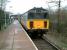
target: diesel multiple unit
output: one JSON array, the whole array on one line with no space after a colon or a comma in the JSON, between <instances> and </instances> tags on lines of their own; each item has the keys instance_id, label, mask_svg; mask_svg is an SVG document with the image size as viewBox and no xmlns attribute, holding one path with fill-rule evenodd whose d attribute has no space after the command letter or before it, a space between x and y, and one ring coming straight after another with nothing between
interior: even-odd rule
<instances>
[{"instance_id":1,"label":"diesel multiple unit","mask_svg":"<svg viewBox=\"0 0 67 50\"><path fill-rule=\"evenodd\" d=\"M48 15L48 11L46 9L40 8L33 8L23 14L22 16L21 23L23 26L29 33L30 34L32 35L33 33L31 32L34 32L34 34L40 34L42 37L43 33L46 33L48 31L49 27L49 22ZM35 33L38 32L40 33Z\"/></svg>"}]
</instances>

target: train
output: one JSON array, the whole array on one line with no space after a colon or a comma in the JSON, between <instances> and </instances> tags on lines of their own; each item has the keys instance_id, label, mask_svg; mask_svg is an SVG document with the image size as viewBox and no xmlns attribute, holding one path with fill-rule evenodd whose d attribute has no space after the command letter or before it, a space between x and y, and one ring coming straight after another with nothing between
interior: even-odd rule
<instances>
[{"instance_id":1,"label":"train","mask_svg":"<svg viewBox=\"0 0 67 50\"><path fill-rule=\"evenodd\" d=\"M23 14L22 13L21 24L25 29L28 33L30 35L37 35L42 36L44 33L45 35L47 31L48 33L49 27L49 17L48 10L45 9L41 7L42 8L37 8L35 7L31 9ZM33 32L34 32L34 33L33 34Z\"/></svg>"}]
</instances>

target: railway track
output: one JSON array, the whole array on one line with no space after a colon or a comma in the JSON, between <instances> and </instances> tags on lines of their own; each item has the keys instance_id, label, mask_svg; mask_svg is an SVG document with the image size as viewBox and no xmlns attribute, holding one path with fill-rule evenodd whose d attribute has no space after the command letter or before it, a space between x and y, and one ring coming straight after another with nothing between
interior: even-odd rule
<instances>
[{"instance_id":1,"label":"railway track","mask_svg":"<svg viewBox=\"0 0 67 50\"><path fill-rule=\"evenodd\" d=\"M48 42L46 42L48 41L41 37L35 37L37 38L32 38L33 42L34 42L38 49L39 50L59 50L57 48L52 45Z\"/></svg>"}]
</instances>

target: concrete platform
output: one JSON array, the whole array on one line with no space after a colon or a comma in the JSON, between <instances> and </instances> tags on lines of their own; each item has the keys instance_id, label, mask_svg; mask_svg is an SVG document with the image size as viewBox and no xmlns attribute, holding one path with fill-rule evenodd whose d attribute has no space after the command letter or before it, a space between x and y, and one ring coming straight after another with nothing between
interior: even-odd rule
<instances>
[{"instance_id":1,"label":"concrete platform","mask_svg":"<svg viewBox=\"0 0 67 50\"><path fill-rule=\"evenodd\" d=\"M0 33L0 50L39 50L37 48L31 39L26 32L22 27L18 21L16 19L7 29L1 32Z\"/></svg>"}]
</instances>

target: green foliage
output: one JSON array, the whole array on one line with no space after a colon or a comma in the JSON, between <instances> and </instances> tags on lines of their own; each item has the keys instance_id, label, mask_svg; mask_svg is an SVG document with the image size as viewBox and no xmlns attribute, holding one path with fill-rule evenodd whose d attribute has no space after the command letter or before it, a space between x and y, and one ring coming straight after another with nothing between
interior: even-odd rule
<instances>
[{"instance_id":1,"label":"green foliage","mask_svg":"<svg viewBox=\"0 0 67 50\"><path fill-rule=\"evenodd\" d=\"M49 19L51 20L49 21L53 24L49 24L53 26L49 27L53 30L54 30L60 33L67 33L67 8L63 8L65 9L61 9L60 18L58 15L58 10L53 13L53 11L51 11ZM58 24L58 22L59 22L59 23Z\"/></svg>"},{"instance_id":2,"label":"green foliage","mask_svg":"<svg viewBox=\"0 0 67 50\"><path fill-rule=\"evenodd\" d=\"M3 10L0 10L0 30L2 25L3 27L4 21L4 17L5 19L4 15L5 17L4 12Z\"/></svg>"},{"instance_id":3,"label":"green foliage","mask_svg":"<svg viewBox=\"0 0 67 50\"><path fill-rule=\"evenodd\" d=\"M59 23L61 24L58 24L57 28L57 32L60 33L63 31L63 24Z\"/></svg>"},{"instance_id":4,"label":"green foliage","mask_svg":"<svg viewBox=\"0 0 67 50\"><path fill-rule=\"evenodd\" d=\"M6 24L8 25L10 21L9 17L9 13L5 12L2 10L0 10L0 31L2 26L3 27L5 24L5 18L6 20ZM6 19L5 17L6 15Z\"/></svg>"}]
</instances>

